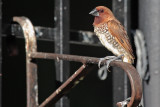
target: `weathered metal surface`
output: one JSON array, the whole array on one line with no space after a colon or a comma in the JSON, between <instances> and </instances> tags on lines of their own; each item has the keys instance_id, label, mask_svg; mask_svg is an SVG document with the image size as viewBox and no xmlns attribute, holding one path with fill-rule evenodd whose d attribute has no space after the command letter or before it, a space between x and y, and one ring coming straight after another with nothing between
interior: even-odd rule
<instances>
[{"instance_id":1,"label":"weathered metal surface","mask_svg":"<svg viewBox=\"0 0 160 107\"><path fill-rule=\"evenodd\" d=\"M54 41L55 53L64 54L68 54L69 52L69 26L70 28L69 23L69 0L55 0L55 5L54 14L55 14L54 16L55 26ZM68 61L67 63L63 61L60 61L58 64L57 62L55 63L56 67L56 79L61 82L62 82L68 78L69 74L69 65ZM65 69L66 74L62 71Z\"/></svg>"},{"instance_id":2,"label":"weathered metal surface","mask_svg":"<svg viewBox=\"0 0 160 107\"><path fill-rule=\"evenodd\" d=\"M130 101L127 105L127 107L137 107L139 104L141 100L142 94L142 82L140 77L138 73L135 68L131 65L130 64L118 63L117 62L110 65L112 66L116 66L121 68L126 72L128 77L130 81L132 91L131 92L131 97ZM118 104L117 102L117 105L121 105L120 101Z\"/></svg>"},{"instance_id":3,"label":"weathered metal surface","mask_svg":"<svg viewBox=\"0 0 160 107\"><path fill-rule=\"evenodd\" d=\"M93 46L102 46L98 38L97 38L93 32L80 30L70 30L70 36L69 34L70 38L69 43L74 44L88 45ZM55 33L56 29L54 28L48 27L38 26L34 26L35 32L37 39L38 40L50 41L54 41ZM3 32L2 33L4 34L16 36L16 38L24 38L23 33L23 31L20 25L16 24L10 24L12 25L8 24L7 26L7 23L3 29Z\"/></svg>"},{"instance_id":4,"label":"weathered metal surface","mask_svg":"<svg viewBox=\"0 0 160 107\"><path fill-rule=\"evenodd\" d=\"M37 52L33 52L32 54L31 52L31 57L34 58L49 59L54 59L58 61L59 62L61 60L73 61L77 62L81 62L85 64L86 63L96 64L100 61L98 60L99 58L90 57L80 56L73 55L61 54L49 53ZM104 62L100 63L103 64L103 63Z\"/></svg>"},{"instance_id":5,"label":"weathered metal surface","mask_svg":"<svg viewBox=\"0 0 160 107\"><path fill-rule=\"evenodd\" d=\"M36 52L37 50L36 36L35 35L34 28L31 22L28 18L24 17L13 17L13 21L14 21L20 24L22 28L25 39L26 45L26 52L28 53L32 52Z\"/></svg>"},{"instance_id":6,"label":"weathered metal surface","mask_svg":"<svg viewBox=\"0 0 160 107\"><path fill-rule=\"evenodd\" d=\"M34 25L35 32L37 39L51 41L55 40L54 39L55 34L54 36L55 29L50 27L35 26ZM12 24L10 25L6 25L6 28L3 29L4 32L3 33L10 35L15 35L17 37L23 37L21 38L25 37L21 35L23 35L23 31L20 25L16 24Z\"/></svg>"},{"instance_id":7,"label":"weathered metal surface","mask_svg":"<svg viewBox=\"0 0 160 107\"><path fill-rule=\"evenodd\" d=\"M132 91L131 96L130 102L127 105L127 107L137 107L139 104L141 100L142 94L142 86L141 79L138 73L134 67L130 64L118 61L114 61L109 65L114 66L116 66L122 68L127 74L129 78L131 86ZM91 57L80 56L72 55L68 55L62 54L64 55L59 54L45 53L31 53L31 57L34 58L52 59L59 61L60 60L74 61L78 62L82 62L84 64L90 64L88 63L94 64L98 64L99 60L100 60L99 58ZM104 61L100 64L105 64L105 61ZM118 103L119 106L122 103Z\"/></svg>"},{"instance_id":8,"label":"weathered metal surface","mask_svg":"<svg viewBox=\"0 0 160 107\"><path fill-rule=\"evenodd\" d=\"M38 81L37 74L37 65L36 64L32 62L27 62L29 63L25 62L27 63L26 68L27 66L27 72L26 70L27 74L26 72L27 79L26 77L27 81L27 107L38 107L39 103L38 105L38 86L37 79Z\"/></svg>"},{"instance_id":9,"label":"weathered metal surface","mask_svg":"<svg viewBox=\"0 0 160 107\"><path fill-rule=\"evenodd\" d=\"M86 75L90 71L94 68L93 65L88 66L84 65L83 65L71 76L70 77L64 84L63 84L57 89L56 90L56 91L47 98L40 106L41 107L47 107L55 103L56 102L65 94L71 89L75 86L81 81L83 80Z\"/></svg>"},{"instance_id":10,"label":"weathered metal surface","mask_svg":"<svg viewBox=\"0 0 160 107\"><path fill-rule=\"evenodd\" d=\"M69 38L70 22L69 22L70 20L69 15L70 17L69 10L69 1L71 0L54 0L54 16L55 28L54 45L55 53L65 54L69 54ZM56 80L62 82L66 81L68 78L70 73L70 69L69 62L66 62L61 60L59 63L55 62L56 74ZM68 98L63 98L57 102L55 106L58 107L69 107L69 104L70 102Z\"/></svg>"},{"instance_id":11,"label":"weathered metal surface","mask_svg":"<svg viewBox=\"0 0 160 107\"><path fill-rule=\"evenodd\" d=\"M32 62L31 59L30 54L31 52L35 52L37 51L37 47L35 34L33 25L32 24L28 18L24 17L14 17L13 20L14 21L20 24L22 28L25 39L26 57L26 76L27 92L27 107L38 107L38 91L37 74L37 65Z\"/></svg>"}]
</instances>

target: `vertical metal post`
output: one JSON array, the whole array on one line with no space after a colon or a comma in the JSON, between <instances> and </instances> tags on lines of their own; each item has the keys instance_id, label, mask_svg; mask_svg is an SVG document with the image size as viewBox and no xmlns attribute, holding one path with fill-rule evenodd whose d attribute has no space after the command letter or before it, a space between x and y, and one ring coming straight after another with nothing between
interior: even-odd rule
<instances>
[{"instance_id":1,"label":"vertical metal post","mask_svg":"<svg viewBox=\"0 0 160 107\"><path fill-rule=\"evenodd\" d=\"M69 26L70 28L69 23L69 0L55 0L55 11L54 9L55 13L54 17L55 23L55 36L54 40L55 46L54 44L55 48L55 53L66 54L70 53L69 52ZM64 82L69 76L69 62L64 61L60 60L59 62L55 62L56 70L56 77L57 81ZM56 104L56 107L69 107L69 99L66 97L61 98Z\"/></svg>"},{"instance_id":2,"label":"vertical metal post","mask_svg":"<svg viewBox=\"0 0 160 107\"><path fill-rule=\"evenodd\" d=\"M114 67L113 70L114 70L112 79L113 81L113 106L115 106L116 102L126 99L128 96L128 81L127 76L124 72L120 72L120 69L116 67ZM130 0L113 0L112 3L112 10L115 16L124 26L129 36L129 32L128 32L130 28L129 17L130 5L129 7L130 3Z\"/></svg>"},{"instance_id":3,"label":"vertical metal post","mask_svg":"<svg viewBox=\"0 0 160 107\"><path fill-rule=\"evenodd\" d=\"M37 75L37 65L35 63L31 62L31 59L26 56L26 67L27 67L26 71L27 69L26 73L27 77L26 75L27 79L27 107L38 107L38 89L37 78L38 80Z\"/></svg>"},{"instance_id":4,"label":"vertical metal post","mask_svg":"<svg viewBox=\"0 0 160 107\"><path fill-rule=\"evenodd\" d=\"M38 81L37 72L37 65L34 63L33 63L31 58L30 55L31 52L35 52L37 51L37 47L35 34L33 26L29 19L25 17L14 17L13 20L14 21L18 22L21 26L24 34L25 41L26 57L26 78L27 84L26 82L27 86L27 107L36 107L40 106L38 104L38 84L37 79Z\"/></svg>"},{"instance_id":5,"label":"vertical metal post","mask_svg":"<svg viewBox=\"0 0 160 107\"><path fill-rule=\"evenodd\" d=\"M144 83L144 106L147 107L159 107L160 105L160 53L160 26L159 22L160 16L160 0L139 0L139 27L142 31L145 37L146 43L147 44L149 68L150 77L151 78L147 81L142 82Z\"/></svg>"},{"instance_id":6,"label":"vertical metal post","mask_svg":"<svg viewBox=\"0 0 160 107\"><path fill-rule=\"evenodd\" d=\"M2 1L0 0L0 107L2 107Z\"/></svg>"}]
</instances>

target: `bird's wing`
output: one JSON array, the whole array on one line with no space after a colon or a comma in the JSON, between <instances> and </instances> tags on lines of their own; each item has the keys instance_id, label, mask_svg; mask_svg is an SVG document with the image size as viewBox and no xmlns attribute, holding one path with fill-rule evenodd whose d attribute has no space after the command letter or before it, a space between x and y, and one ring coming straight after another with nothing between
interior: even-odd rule
<instances>
[{"instance_id":1,"label":"bird's wing","mask_svg":"<svg viewBox=\"0 0 160 107\"><path fill-rule=\"evenodd\" d=\"M108 29L112 36L114 36L116 40L128 53L132 55L133 59L134 57L132 47L131 47L129 39L127 33L124 28L120 23L121 22L119 22L115 20L111 20L107 22Z\"/></svg>"}]
</instances>

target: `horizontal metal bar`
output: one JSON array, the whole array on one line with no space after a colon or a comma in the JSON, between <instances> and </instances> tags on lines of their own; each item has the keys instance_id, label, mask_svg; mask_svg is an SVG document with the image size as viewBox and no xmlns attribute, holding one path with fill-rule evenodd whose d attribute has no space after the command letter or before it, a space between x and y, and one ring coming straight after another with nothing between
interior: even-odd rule
<instances>
[{"instance_id":1,"label":"horizontal metal bar","mask_svg":"<svg viewBox=\"0 0 160 107\"><path fill-rule=\"evenodd\" d=\"M31 53L30 56L30 57L34 58L47 59L53 59L58 61L59 63L59 60L66 60L70 61L81 62L85 64L87 63L96 64L99 62L99 58L89 57L81 56L71 55L61 54L49 53L37 52L33 52L35 53ZM104 62L100 63L103 64L103 63Z\"/></svg>"},{"instance_id":2,"label":"horizontal metal bar","mask_svg":"<svg viewBox=\"0 0 160 107\"><path fill-rule=\"evenodd\" d=\"M131 86L132 91L131 96L130 102L127 105L127 107L137 107L139 104L141 100L142 94L142 86L141 79L138 73L134 67L130 64L124 62L118 61L114 61L110 63L110 66L116 66L122 68L127 74L129 78ZM78 62L82 62L84 64L98 64L99 60L100 60L99 58L91 57L82 56L70 55L49 53L45 53L35 52L36 53L32 53L31 52L30 57L34 58L49 59L53 59L58 61L61 60L74 61ZM121 102L117 103L117 105L118 107L122 107ZM105 61L104 60L101 64L103 65L107 62Z\"/></svg>"},{"instance_id":3,"label":"horizontal metal bar","mask_svg":"<svg viewBox=\"0 0 160 107\"><path fill-rule=\"evenodd\" d=\"M75 30L70 30L70 41L71 41L75 43L84 43L86 45L92 45L97 46L95 45L102 46L98 39L93 32L88 31L84 31L80 30L81 31ZM41 40L54 41L55 32L56 30L55 28L47 27L38 26L34 26L35 31L37 39ZM17 37L24 38L23 33L23 31L20 25L16 24L5 24L3 27L3 31L2 33L6 35L13 35Z\"/></svg>"},{"instance_id":4,"label":"horizontal metal bar","mask_svg":"<svg viewBox=\"0 0 160 107\"><path fill-rule=\"evenodd\" d=\"M97 45L102 46L99 40L95 34L94 32L89 31L85 31L79 30L81 31L71 30L70 33L70 41L72 41L84 43L92 45Z\"/></svg>"},{"instance_id":5,"label":"horizontal metal bar","mask_svg":"<svg viewBox=\"0 0 160 107\"><path fill-rule=\"evenodd\" d=\"M53 28L47 27L35 26L34 28L36 35L37 38L39 39L50 40L54 40L54 35L55 29ZM14 35L18 36L23 37L23 31L20 25L15 24L11 24L11 33L10 31L11 35ZM10 33L8 32L7 32L8 34ZM5 31L4 33L6 33Z\"/></svg>"}]
</instances>

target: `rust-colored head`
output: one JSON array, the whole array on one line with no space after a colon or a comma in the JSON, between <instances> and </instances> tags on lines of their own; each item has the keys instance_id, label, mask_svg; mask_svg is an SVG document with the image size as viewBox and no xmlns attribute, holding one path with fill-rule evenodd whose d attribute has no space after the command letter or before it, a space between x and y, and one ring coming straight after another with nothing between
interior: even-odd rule
<instances>
[{"instance_id":1,"label":"rust-colored head","mask_svg":"<svg viewBox=\"0 0 160 107\"><path fill-rule=\"evenodd\" d=\"M115 18L113 14L110 9L104 6L97 6L96 8L92 10L89 14L94 15L92 16L96 16L95 17L93 25L95 26L101 23L106 22Z\"/></svg>"}]
</instances>

